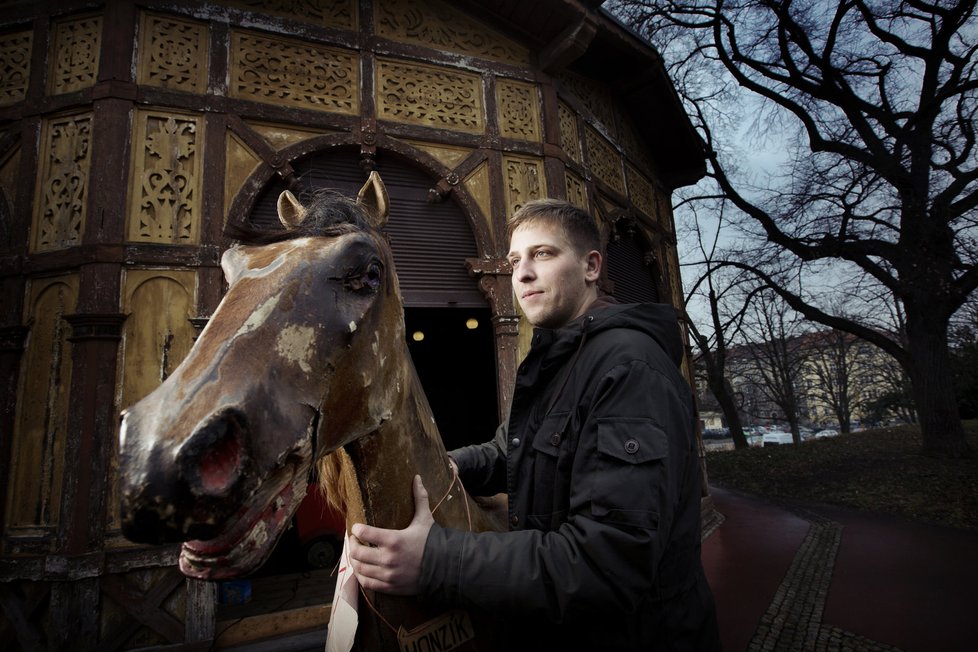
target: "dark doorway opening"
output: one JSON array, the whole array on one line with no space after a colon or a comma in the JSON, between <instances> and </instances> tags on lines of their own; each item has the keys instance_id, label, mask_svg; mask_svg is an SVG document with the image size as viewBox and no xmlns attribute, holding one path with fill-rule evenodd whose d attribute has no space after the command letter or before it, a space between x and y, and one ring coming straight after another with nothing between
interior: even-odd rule
<instances>
[{"instance_id":1,"label":"dark doorway opening","mask_svg":"<svg viewBox=\"0 0 978 652\"><path fill-rule=\"evenodd\" d=\"M485 442L492 438L499 421L497 404L495 348L491 314L488 308L405 308L406 336L411 354L447 450L467 445ZM416 340L417 334L422 334L424 339Z\"/></svg>"}]
</instances>

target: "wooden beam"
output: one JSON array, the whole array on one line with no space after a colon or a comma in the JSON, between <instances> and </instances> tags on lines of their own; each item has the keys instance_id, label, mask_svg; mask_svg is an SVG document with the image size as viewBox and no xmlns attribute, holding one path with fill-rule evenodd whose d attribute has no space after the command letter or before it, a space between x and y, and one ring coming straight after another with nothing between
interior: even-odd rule
<instances>
[{"instance_id":1,"label":"wooden beam","mask_svg":"<svg viewBox=\"0 0 978 652\"><path fill-rule=\"evenodd\" d=\"M576 23L570 25L561 32L557 37L540 52L539 59L540 67L546 72L552 74L561 70L580 57L589 47L597 31L597 20L589 12L580 16Z\"/></svg>"}]
</instances>

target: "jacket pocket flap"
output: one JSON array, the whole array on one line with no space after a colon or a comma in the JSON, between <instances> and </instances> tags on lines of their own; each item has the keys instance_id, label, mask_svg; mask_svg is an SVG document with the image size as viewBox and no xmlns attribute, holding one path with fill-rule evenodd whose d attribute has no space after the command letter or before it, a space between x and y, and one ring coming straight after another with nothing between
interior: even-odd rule
<instances>
[{"instance_id":1,"label":"jacket pocket flap","mask_svg":"<svg viewBox=\"0 0 978 652\"><path fill-rule=\"evenodd\" d=\"M637 464L668 457L668 439L666 433L652 420L645 418L616 418L598 420L597 448L600 453L628 463Z\"/></svg>"},{"instance_id":2,"label":"jacket pocket flap","mask_svg":"<svg viewBox=\"0 0 978 652\"><path fill-rule=\"evenodd\" d=\"M544 420L533 437L532 446L535 450L551 456L557 456L565 439L566 434L564 431L567 421L567 412L549 414Z\"/></svg>"}]
</instances>

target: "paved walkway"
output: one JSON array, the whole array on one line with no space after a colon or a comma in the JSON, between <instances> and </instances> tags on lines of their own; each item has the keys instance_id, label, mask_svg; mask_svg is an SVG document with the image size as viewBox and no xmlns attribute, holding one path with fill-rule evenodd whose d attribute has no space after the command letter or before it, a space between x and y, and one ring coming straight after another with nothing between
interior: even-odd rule
<instances>
[{"instance_id":1,"label":"paved walkway","mask_svg":"<svg viewBox=\"0 0 978 652\"><path fill-rule=\"evenodd\" d=\"M898 519L821 506L778 505L763 499L713 487L711 491L720 517L703 542L703 562L717 601L719 623L725 652L816 651L884 651L925 652L978 650L978 532L923 526Z\"/></svg>"}]
</instances>

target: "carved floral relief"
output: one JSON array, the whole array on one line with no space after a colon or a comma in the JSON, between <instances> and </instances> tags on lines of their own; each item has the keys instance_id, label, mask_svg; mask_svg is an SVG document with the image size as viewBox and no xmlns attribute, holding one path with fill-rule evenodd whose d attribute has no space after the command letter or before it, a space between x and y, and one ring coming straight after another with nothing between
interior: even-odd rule
<instances>
[{"instance_id":1,"label":"carved floral relief","mask_svg":"<svg viewBox=\"0 0 978 652\"><path fill-rule=\"evenodd\" d=\"M61 249L80 244L85 220L90 167L92 114L86 113L50 119L43 124L39 157L39 173L31 244L33 251L44 251Z\"/></svg>"},{"instance_id":2,"label":"carved floral relief","mask_svg":"<svg viewBox=\"0 0 978 652\"><path fill-rule=\"evenodd\" d=\"M516 65L525 65L530 60L527 50L499 34L494 33L468 15L455 9L450 3L437 0L387 0L383 2L375 2L375 28L378 35L392 40L430 47L434 49L492 59Z\"/></svg>"},{"instance_id":3,"label":"carved floral relief","mask_svg":"<svg viewBox=\"0 0 978 652\"><path fill-rule=\"evenodd\" d=\"M503 160L506 200L507 217L511 216L524 204L528 201L543 197L545 192L545 180L543 174L543 167L541 161L524 157L506 156Z\"/></svg>"},{"instance_id":4,"label":"carved floral relief","mask_svg":"<svg viewBox=\"0 0 978 652\"><path fill-rule=\"evenodd\" d=\"M581 164L581 146L576 113L572 110L564 103L560 102L558 105L558 115L561 149L575 162Z\"/></svg>"},{"instance_id":5,"label":"carved floral relief","mask_svg":"<svg viewBox=\"0 0 978 652\"><path fill-rule=\"evenodd\" d=\"M586 187L584 180L569 170L565 170L567 200L574 205L585 210L589 210Z\"/></svg>"},{"instance_id":6,"label":"carved floral relief","mask_svg":"<svg viewBox=\"0 0 978 652\"><path fill-rule=\"evenodd\" d=\"M499 127L501 136L515 139L537 142L541 141L540 96L537 87L533 84L503 79L498 79L496 87Z\"/></svg>"},{"instance_id":7,"label":"carved floral relief","mask_svg":"<svg viewBox=\"0 0 978 652\"><path fill-rule=\"evenodd\" d=\"M102 20L101 16L91 16L58 23L54 26L51 72L48 82L48 90L50 94L61 94L77 91L94 85L97 77L99 63Z\"/></svg>"},{"instance_id":8,"label":"carved floral relief","mask_svg":"<svg viewBox=\"0 0 978 652\"><path fill-rule=\"evenodd\" d=\"M615 101L607 87L596 81L568 72L563 72L558 77L561 84L561 91L566 92L577 98L598 123L602 125L607 133L614 137L616 125L612 106L615 106Z\"/></svg>"},{"instance_id":9,"label":"carved floral relief","mask_svg":"<svg viewBox=\"0 0 978 652\"><path fill-rule=\"evenodd\" d=\"M585 130L585 144L587 155L588 166L593 174L619 193L624 194L625 190L622 172L621 159L618 153L612 145L594 129L588 126Z\"/></svg>"},{"instance_id":10,"label":"carved floral relief","mask_svg":"<svg viewBox=\"0 0 978 652\"><path fill-rule=\"evenodd\" d=\"M200 214L200 177L201 157L197 143L202 142L201 119L197 116L149 111L139 111L136 116L133 161L133 176L128 235L130 241L181 244L195 244L198 238Z\"/></svg>"},{"instance_id":11,"label":"carved floral relief","mask_svg":"<svg viewBox=\"0 0 978 652\"><path fill-rule=\"evenodd\" d=\"M0 35L0 106L10 105L25 99L29 82L32 40L33 32L27 31Z\"/></svg>"},{"instance_id":12,"label":"carved floral relief","mask_svg":"<svg viewBox=\"0 0 978 652\"><path fill-rule=\"evenodd\" d=\"M629 195L634 206L649 216L656 217L654 189L652 183L633 166L627 165L626 167Z\"/></svg>"},{"instance_id":13,"label":"carved floral relief","mask_svg":"<svg viewBox=\"0 0 978 652\"><path fill-rule=\"evenodd\" d=\"M483 133L485 122L482 81L479 75L457 70L428 65L388 60L377 58L377 110L379 118L431 127L476 133Z\"/></svg>"},{"instance_id":14,"label":"carved floral relief","mask_svg":"<svg viewBox=\"0 0 978 652\"><path fill-rule=\"evenodd\" d=\"M208 45L207 26L202 23L166 16L145 13L141 16L139 59L137 83L194 93L202 93L206 90Z\"/></svg>"},{"instance_id":15,"label":"carved floral relief","mask_svg":"<svg viewBox=\"0 0 978 652\"><path fill-rule=\"evenodd\" d=\"M234 97L262 102L318 109L341 114L355 115L359 113L359 59L356 52L315 44L236 30L232 34L229 94Z\"/></svg>"}]
</instances>

